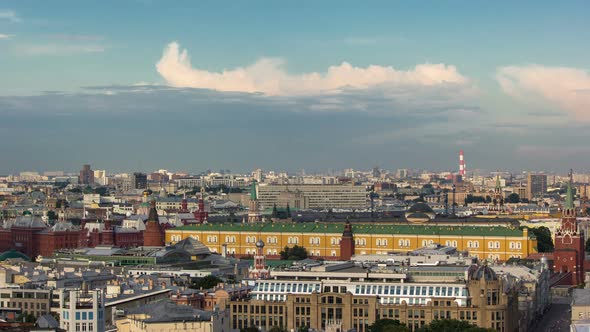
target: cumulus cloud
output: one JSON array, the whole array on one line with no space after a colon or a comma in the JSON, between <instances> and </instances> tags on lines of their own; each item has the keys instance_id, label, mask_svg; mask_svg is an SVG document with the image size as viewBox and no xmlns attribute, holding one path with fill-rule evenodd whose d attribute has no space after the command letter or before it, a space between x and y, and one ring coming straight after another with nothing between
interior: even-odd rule
<instances>
[{"instance_id":1,"label":"cumulus cloud","mask_svg":"<svg viewBox=\"0 0 590 332\"><path fill-rule=\"evenodd\" d=\"M503 91L509 95L522 100L535 104L539 107L545 107L547 102L556 107L571 114L575 117L580 120L590 121L590 75L587 70L565 67L549 67L537 65L530 65L526 66L509 66L500 68L497 72L496 77Z\"/></svg>"},{"instance_id":2,"label":"cumulus cloud","mask_svg":"<svg viewBox=\"0 0 590 332\"><path fill-rule=\"evenodd\" d=\"M0 20L6 20L10 22L15 23L21 22L21 20L14 11L10 10L0 10Z\"/></svg>"},{"instance_id":3,"label":"cumulus cloud","mask_svg":"<svg viewBox=\"0 0 590 332\"><path fill-rule=\"evenodd\" d=\"M346 62L328 68L325 73L312 72L296 75L288 73L285 69L285 61L279 58L262 58L249 66L215 72L192 67L187 49L181 50L178 43L172 41L164 50L162 57L156 65L157 70L160 74L171 86L210 89L220 91L229 91L255 93L262 93L268 95L304 95L335 92L339 92L344 89L364 89L381 86L398 87L419 87L440 86L448 84L454 84L463 85L469 82L467 78L460 74L455 66L443 64L421 64L410 70L398 70L389 66L371 65L367 67L356 67Z\"/></svg>"}]
</instances>

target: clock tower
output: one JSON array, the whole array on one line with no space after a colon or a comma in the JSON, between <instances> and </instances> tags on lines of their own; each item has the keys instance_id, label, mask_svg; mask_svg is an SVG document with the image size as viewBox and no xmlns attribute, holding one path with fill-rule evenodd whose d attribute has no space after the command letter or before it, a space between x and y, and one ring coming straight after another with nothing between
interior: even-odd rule
<instances>
[{"instance_id":1,"label":"clock tower","mask_svg":"<svg viewBox=\"0 0 590 332\"><path fill-rule=\"evenodd\" d=\"M562 218L560 227L556 230L555 240L554 263L554 272L559 273L571 273L571 285L577 285L583 282L584 278L584 262L585 258L584 237L577 225L573 194L572 189L571 178L567 188L567 193L564 205L562 211Z\"/></svg>"}]
</instances>

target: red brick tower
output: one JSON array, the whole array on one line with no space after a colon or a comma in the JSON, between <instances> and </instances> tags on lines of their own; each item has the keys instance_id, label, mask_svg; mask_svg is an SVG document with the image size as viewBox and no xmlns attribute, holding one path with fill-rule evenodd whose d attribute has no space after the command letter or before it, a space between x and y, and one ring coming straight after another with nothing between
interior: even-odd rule
<instances>
[{"instance_id":1,"label":"red brick tower","mask_svg":"<svg viewBox=\"0 0 590 332\"><path fill-rule=\"evenodd\" d=\"M143 235L144 246L164 246L164 233L160 225L157 211L155 201L152 201L150 205L151 205L149 212L148 219L146 222L146 228Z\"/></svg>"},{"instance_id":2,"label":"red brick tower","mask_svg":"<svg viewBox=\"0 0 590 332\"><path fill-rule=\"evenodd\" d=\"M571 285L578 285L584 281L584 262L585 256L583 235L577 226L576 217L576 210L574 206L571 180L568 184L566 200L563 208L561 226L557 229L555 239L554 264L554 272L566 273L571 272Z\"/></svg>"},{"instance_id":3,"label":"red brick tower","mask_svg":"<svg viewBox=\"0 0 590 332\"><path fill-rule=\"evenodd\" d=\"M355 251L354 236L352 230L351 225L348 220L345 225L344 229L340 243L340 260L350 260L353 255Z\"/></svg>"}]
</instances>

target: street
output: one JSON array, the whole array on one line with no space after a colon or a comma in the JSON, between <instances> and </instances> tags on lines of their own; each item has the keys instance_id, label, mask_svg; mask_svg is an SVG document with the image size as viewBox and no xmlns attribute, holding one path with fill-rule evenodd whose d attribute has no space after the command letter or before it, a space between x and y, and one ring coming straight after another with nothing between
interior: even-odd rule
<instances>
[{"instance_id":1,"label":"street","mask_svg":"<svg viewBox=\"0 0 590 332\"><path fill-rule=\"evenodd\" d=\"M570 308L571 308L570 304L571 298L554 298L553 303L549 311L544 315L542 320L537 326L536 330L546 332L566 332L570 330L570 323L571 317Z\"/></svg>"}]
</instances>

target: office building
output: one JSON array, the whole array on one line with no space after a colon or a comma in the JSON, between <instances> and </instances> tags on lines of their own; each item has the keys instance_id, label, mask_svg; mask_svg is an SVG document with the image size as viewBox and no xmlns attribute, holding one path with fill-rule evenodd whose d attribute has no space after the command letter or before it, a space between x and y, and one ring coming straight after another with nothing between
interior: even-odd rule
<instances>
[{"instance_id":1,"label":"office building","mask_svg":"<svg viewBox=\"0 0 590 332\"><path fill-rule=\"evenodd\" d=\"M281 203L289 202L290 207L296 209L364 209L368 208L368 192L364 186L346 185L302 185L298 184L280 185L261 184L257 186L257 198L262 209L271 209L274 205L281 206Z\"/></svg>"},{"instance_id":2,"label":"office building","mask_svg":"<svg viewBox=\"0 0 590 332\"><path fill-rule=\"evenodd\" d=\"M131 188L134 189L147 189L147 175L143 173L136 172L130 177L131 183Z\"/></svg>"},{"instance_id":3,"label":"office building","mask_svg":"<svg viewBox=\"0 0 590 332\"><path fill-rule=\"evenodd\" d=\"M527 198L530 202L533 198L542 197L547 191L547 175L543 174L537 174L529 173L527 176Z\"/></svg>"},{"instance_id":4,"label":"office building","mask_svg":"<svg viewBox=\"0 0 590 332\"><path fill-rule=\"evenodd\" d=\"M513 277L497 275L491 266L470 264L467 260L464 265L419 266L412 267L397 265L376 264L366 268L350 263L330 264L306 267L299 270L293 267L283 270L272 270L270 279L257 279L249 301L230 301L232 329L237 329L254 326L267 331L273 326L284 326L288 330L297 330L304 327L321 331L329 330L334 324L342 331L354 329L359 332L366 332L368 327L378 319L394 319L406 324L412 332L436 319L455 319L467 321L475 325L500 331L518 331L518 292L520 285Z\"/></svg>"}]
</instances>

